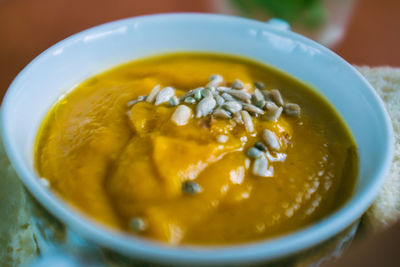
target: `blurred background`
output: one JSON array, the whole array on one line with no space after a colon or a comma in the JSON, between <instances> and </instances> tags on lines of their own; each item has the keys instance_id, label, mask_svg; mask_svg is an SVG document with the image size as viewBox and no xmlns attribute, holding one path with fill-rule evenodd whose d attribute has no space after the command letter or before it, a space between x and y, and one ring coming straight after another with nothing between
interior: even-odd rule
<instances>
[{"instance_id":1,"label":"blurred background","mask_svg":"<svg viewBox=\"0 0 400 267\"><path fill-rule=\"evenodd\" d=\"M302 33L332 49L352 64L374 66L387 65L400 67L400 54L397 50L400 46L400 0L239 0L206 0L198 1L176 0L148 0L144 1L132 0L0 0L0 87L2 95L18 72L35 57L46 48L70 35L96 25L118 19L139 15L170 12L203 12L229 14L248 17L264 21L271 17L281 18L289 22L293 30Z\"/></svg>"}]
</instances>

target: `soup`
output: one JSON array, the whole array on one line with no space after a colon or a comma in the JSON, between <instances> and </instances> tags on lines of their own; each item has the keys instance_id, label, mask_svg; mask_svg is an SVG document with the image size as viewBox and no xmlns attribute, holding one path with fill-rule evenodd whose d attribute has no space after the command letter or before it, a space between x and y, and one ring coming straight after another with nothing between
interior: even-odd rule
<instances>
[{"instance_id":1,"label":"soup","mask_svg":"<svg viewBox=\"0 0 400 267\"><path fill-rule=\"evenodd\" d=\"M49 112L38 134L35 152L35 162L38 174L49 182L51 189L73 206L103 224L130 234L165 242L172 245L185 244L205 245L243 243L272 237L294 231L313 223L330 214L350 197L356 180L358 168L357 150L353 139L346 126L331 105L307 85L273 68L245 59L232 56L197 53L180 53L154 57L125 64L88 79L62 98Z\"/></svg>"}]
</instances>

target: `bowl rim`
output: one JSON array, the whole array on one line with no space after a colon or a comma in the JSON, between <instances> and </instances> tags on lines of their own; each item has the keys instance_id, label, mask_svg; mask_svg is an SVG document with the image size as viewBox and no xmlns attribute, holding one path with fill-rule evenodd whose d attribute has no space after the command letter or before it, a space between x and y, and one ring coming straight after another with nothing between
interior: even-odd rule
<instances>
[{"instance_id":1,"label":"bowl rim","mask_svg":"<svg viewBox=\"0 0 400 267\"><path fill-rule=\"evenodd\" d=\"M382 101L376 92L363 76L356 69L335 53L319 44L294 32L278 30L262 22L249 19L225 15L192 13L169 13L165 14L149 15L128 18L107 23L93 27L75 34L59 42L47 49L29 63L17 76L11 84L4 97L1 109L1 120L0 124L3 142L9 159L25 186L38 201L57 218L73 231L88 240L103 247L116 251L130 257L134 257L157 262L172 262L178 264L188 264L194 262L200 264L215 263L246 263L273 260L310 248L334 236L359 218L367 209L377 195L391 166L394 149L394 137L391 121ZM55 51L62 47L71 45L75 42L95 33L104 31L111 27L144 23L150 20L161 19L166 20L183 20L187 22L193 19L212 20L216 23L243 24L269 31L306 44L319 50L333 58L338 63L362 81L365 86L365 93L373 97L378 107L385 126L385 153L381 163L377 168L375 178L369 187L361 193L353 197L339 209L315 223L280 237L249 243L224 246L210 246L197 248L191 247L172 247L156 242L128 236L118 232L105 228L77 213L56 196L51 194L41 187L36 179L31 179L37 176L22 164L23 158L15 152L10 140L12 134L7 130L6 119L8 110L13 109L9 100L18 87L23 81L26 74L35 64L39 64Z\"/></svg>"}]
</instances>

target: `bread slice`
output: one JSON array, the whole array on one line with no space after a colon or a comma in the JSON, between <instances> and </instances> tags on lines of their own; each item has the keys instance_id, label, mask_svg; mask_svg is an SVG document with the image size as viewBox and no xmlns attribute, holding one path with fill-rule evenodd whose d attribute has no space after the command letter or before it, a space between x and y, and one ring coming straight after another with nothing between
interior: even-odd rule
<instances>
[{"instance_id":1,"label":"bread slice","mask_svg":"<svg viewBox=\"0 0 400 267\"><path fill-rule=\"evenodd\" d=\"M22 185L10 163L5 153L2 142L0 140L0 227L0 266L21 266L26 264L36 256L37 252L37 246L35 240L31 219L27 206L25 193Z\"/></svg>"},{"instance_id":2,"label":"bread slice","mask_svg":"<svg viewBox=\"0 0 400 267\"><path fill-rule=\"evenodd\" d=\"M370 208L365 215L363 219L366 224L366 231L378 231L386 228L396 222L400 217L400 68L381 67L377 68L362 67L358 67L358 69L361 73L371 84L383 100L387 110L392 120L395 140L395 148L394 157L391 169L382 188L380 193Z\"/></svg>"}]
</instances>

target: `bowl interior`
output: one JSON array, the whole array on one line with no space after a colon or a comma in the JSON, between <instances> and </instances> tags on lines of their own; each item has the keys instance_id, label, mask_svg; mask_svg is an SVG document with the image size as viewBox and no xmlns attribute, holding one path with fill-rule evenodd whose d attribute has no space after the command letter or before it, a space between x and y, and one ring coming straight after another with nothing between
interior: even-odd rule
<instances>
[{"instance_id":1,"label":"bowl interior","mask_svg":"<svg viewBox=\"0 0 400 267\"><path fill-rule=\"evenodd\" d=\"M322 46L289 31L275 29L265 23L239 18L215 15L183 14L172 14L140 17L115 22L99 26L77 34L59 43L45 51L23 70L11 85L3 102L1 123L3 138L7 152L17 172L26 186L41 203L76 232L97 243L134 256L155 257L165 260L183 261L188 260L217 262L230 260L245 261L274 258L309 247L333 235L347 226L362 214L370 204L377 193L390 164L392 152L391 143L392 137L390 120L375 92L360 74L342 59ZM354 196L344 207L324 220L291 235L261 243L209 251L187 249L188 253L181 253L179 249L169 248L109 232L83 219L75 214L37 183L33 166L33 155L34 143L39 125L53 104L72 88L87 78L122 63L151 55L177 51L206 51L238 55L266 63L294 76L315 88L333 104L349 127L357 143L360 159L360 169Z\"/></svg>"}]
</instances>

